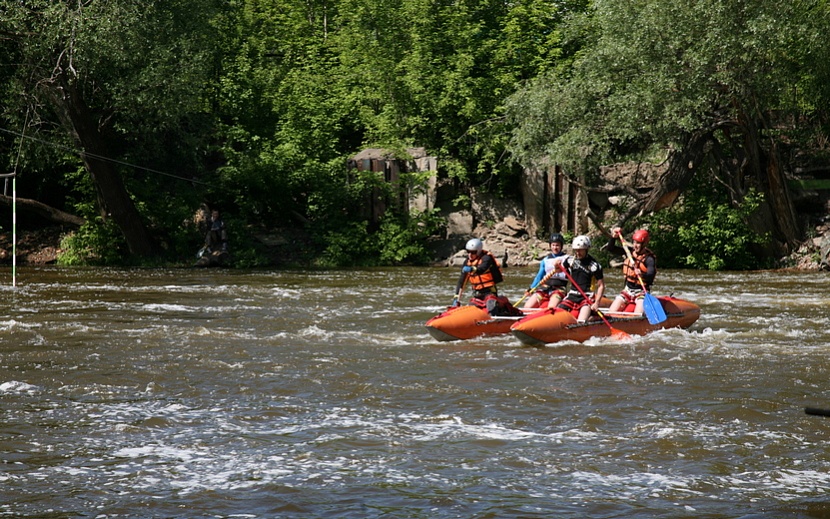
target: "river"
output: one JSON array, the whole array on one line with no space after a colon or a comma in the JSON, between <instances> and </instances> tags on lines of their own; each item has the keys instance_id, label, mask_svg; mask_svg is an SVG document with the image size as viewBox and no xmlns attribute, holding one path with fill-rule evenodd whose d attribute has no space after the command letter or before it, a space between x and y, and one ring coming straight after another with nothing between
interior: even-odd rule
<instances>
[{"instance_id":1,"label":"river","mask_svg":"<svg viewBox=\"0 0 830 519\"><path fill-rule=\"evenodd\" d=\"M69 269L20 268L13 288L9 269L0 274L0 517L73 518L77 517L544 518L830 518L830 418L805 414L805 407L830 408L830 300L827 273L779 272L726 273L661 271L655 291L694 301L702 307L702 317L688 330L665 330L622 342L611 339L527 347L511 336L436 343L423 324L452 301L456 269L416 268L308 271ZM516 301L535 273L535 268L507 268L502 293ZM607 273L612 295L622 283L618 272Z\"/></svg>"}]
</instances>

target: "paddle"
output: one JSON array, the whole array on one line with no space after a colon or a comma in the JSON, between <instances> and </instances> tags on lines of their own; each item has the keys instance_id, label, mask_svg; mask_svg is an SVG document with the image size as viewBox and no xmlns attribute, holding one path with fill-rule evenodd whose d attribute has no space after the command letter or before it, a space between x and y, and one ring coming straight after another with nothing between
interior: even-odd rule
<instances>
[{"instance_id":1,"label":"paddle","mask_svg":"<svg viewBox=\"0 0 830 519\"><path fill-rule=\"evenodd\" d=\"M554 275L556 271L552 270L551 272L547 274L534 286L528 291L517 301L512 305L517 308L521 302L525 299L532 293L540 286L547 281Z\"/></svg>"},{"instance_id":2,"label":"paddle","mask_svg":"<svg viewBox=\"0 0 830 519\"><path fill-rule=\"evenodd\" d=\"M465 277L464 278L460 289L458 293L456 294L450 307L455 307L459 306L459 299L462 297L466 283L469 277L469 273L465 273Z\"/></svg>"},{"instance_id":3,"label":"paddle","mask_svg":"<svg viewBox=\"0 0 830 519\"><path fill-rule=\"evenodd\" d=\"M649 293L644 283L639 271L636 267L636 263L626 242L621 233L619 237L629 261L632 263L632 269L636 272L638 280L644 292L644 310L650 324L655 325L666 321L667 317L663 308L659 301L656 297Z\"/></svg>"},{"instance_id":4,"label":"paddle","mask_svg":"<svg viewBox=\"0 0 830 519\"><path fill-rule=\"evenodd\" d=\"M609 328L611 331L612 336L618 339L629 339L630 335L623 331L613 327L600 310L596 310L598 314ZM587 295L575 281L561 262L557 264L571 282L571 283L580 293L586 300L591 301L591 300Z\"/></svg>"}]
</instances>

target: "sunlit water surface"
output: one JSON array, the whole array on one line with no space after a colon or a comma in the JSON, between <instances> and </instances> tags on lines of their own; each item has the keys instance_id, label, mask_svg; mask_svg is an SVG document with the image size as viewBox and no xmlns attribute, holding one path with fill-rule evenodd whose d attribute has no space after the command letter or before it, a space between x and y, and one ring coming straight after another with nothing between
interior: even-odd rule
<instances>
[{"instance_id":1,"label":"sunlit water surface","mask_svg":"<svg viewBox=\"0 0 830 519\"><path fill-rule=\"evenodd\" d=\"M0 326L0 517L316 517L481 518L830 517L830 418L804 414L805 406L830 408L830 350L828 274L781 272L733 273L662 271L656 292L692 300L702 306L702 318L688 330L668 330L622 342L603 340L525 348L512 335L441 344L428 336L423 323L450 304L457 271L443 268L303 271L36 269L19 269L14 289L9 270L2 271ZM516 301L535 273L535 269L507 269L502 293ZM622 282L615 271L607 276L614 293Z\"/></svg>"}]
</instances>

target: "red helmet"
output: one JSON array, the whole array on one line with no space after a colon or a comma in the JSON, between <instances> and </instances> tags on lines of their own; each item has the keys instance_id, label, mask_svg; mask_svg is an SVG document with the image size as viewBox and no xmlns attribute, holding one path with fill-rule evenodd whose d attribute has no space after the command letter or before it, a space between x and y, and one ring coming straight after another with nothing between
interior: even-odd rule
<instances>
[{"instance_id":1,"label":"red helmet","mask_svg":"<svg viewBox=\"0 0 830 519\"><path fill-rule=\"evenodd\" d=\"M632 238L633 241L640 242L644 244L642 245L647 245L650 237L648 231L644 229L639 229L633 233Z\"/></svg>"}]
</instances>

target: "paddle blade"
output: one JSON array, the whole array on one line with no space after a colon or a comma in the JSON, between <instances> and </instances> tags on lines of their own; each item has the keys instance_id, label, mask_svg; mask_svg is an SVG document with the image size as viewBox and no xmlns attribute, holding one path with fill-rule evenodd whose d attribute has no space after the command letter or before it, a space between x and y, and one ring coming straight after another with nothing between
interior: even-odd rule
<instances>
[{"instance_id":1,"label":"paddle blade","mask_svg":"<svg viewBox=\"0 0 830 519\"><path fill-rule=\"evenodd\" d=\"M614 339L619 340L626 340L631 339L631 336L627 333L621 330L611 327L611 334Z\"/></svg>"},{"instance_id":2,"label":"paddle blade","mask_svg":"<svg viewBox=\"0 0 830 519\"><path fill-rule=\"evenodd\" d=\"M657 298L649 293L646 293L644 300L644 310L650 324L655 325L666 321L667 317L665 311Z\"/></svg>"}]
</instances>

